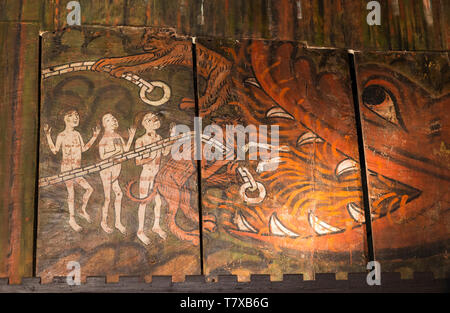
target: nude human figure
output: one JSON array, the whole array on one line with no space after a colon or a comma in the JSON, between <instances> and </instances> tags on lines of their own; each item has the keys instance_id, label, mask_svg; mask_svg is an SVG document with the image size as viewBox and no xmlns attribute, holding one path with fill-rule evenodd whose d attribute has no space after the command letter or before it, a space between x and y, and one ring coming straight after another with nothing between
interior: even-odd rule
<instances>
[{"instance_id":1,"label":"nude human figure","mask_svg":"<svg viewBox=\"0 0 450 313\"><path fill-rule=\"evenodd\" d=\"M111 187L115 196L114 206L115 210L115 226L120 232L124 234L126 230L121 221L121 203L123 195L118 179L121 171L121 164L118 164L100 171L100 176L103 184L104 192L104 204L102 208L102 215L101 228L107 233L112 233L113 229L110 228L107 223L108 211L111 198ZM108 113L102 117L102 122L105 132L99 144L100 159L104 160L116 155L129 151L135 134L136 128L128 128L129 137L126 144L121 136L114 131L118 128L118 121L113 115Z\"/></svg>"},{"instance_id":2,"label":"nude human figure","mask_svg":"<svg viewBox=\"0 0 450 313\"><path fill-rule=\"evenodd\" d=\"M81 167L81 154L89 149L98 137L100 130L99 126L93 129L93 135L86 145L84 143L82 137L79 132L73 129L79 125L79 115L76 110L70 110L64 115L65 129L57 135L56 144L54 144L51 135L51 127L44 125L44 130L51 152L56 155L61 148L62 152L61 172L64 172L79 168ZM78 232L83 228L75 222L74 193L74 182L78 183L85 191L82 200L82 204L80 216L90 222L90 217L86 210L88 201L93 191L91 186L82 176L65 182L68 193L68 197L67 199L70 217L69 218L69 225L76 231Z\"/></svg>"},{"instance_id":3,"label":"nude human figure","mask_svg":"<svg viewBox=\"0 0 450 313\"><path fill-rule=\"evenodd\" d=\"M142 170L139 182L139 194L141 199L147 197L152 191L155 178L160 168L161 156L167 156L172 148L169 146L162 150L153 151L152 153L148 153L141 157L136 157L136 165L142 165ZM146 133L136 140L135 147L137 149L141 147L149 145L162 139L155 131L161 127L158 117L152 113L147 113L143 118L142 125L145 129ZM167 236L160 226L161 196L157 193L154 198L155 202L154 211L155 216L152 231L158 234L161 238L166 239ZM137 236L143 243L147 245L150 243L150 239L145 235L144 230L145 214L147 203L140 203L138 210L138 219L139 223Z\"/></svg>"}]
</instances>

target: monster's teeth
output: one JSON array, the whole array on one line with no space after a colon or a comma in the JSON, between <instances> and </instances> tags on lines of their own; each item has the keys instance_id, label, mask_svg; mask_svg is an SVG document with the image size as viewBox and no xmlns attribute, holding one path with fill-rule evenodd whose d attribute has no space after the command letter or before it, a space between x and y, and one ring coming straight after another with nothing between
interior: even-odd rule
<instances>
[{"instance_id":1,"label":"monster's teeth","mask_svg":"<svg viewBox=\"0 0 450 313\"><path fill-rule=\"evenodd\" d=\"M292 231L287 228L280 222L275 213L273 213L270 219L269 224L270 231L272 235L287 237L299 237L300 235Z\"/></svg>"},{"instance_id":2,"label":"monster's teeth","mask_svg":"<svg viewBox=\"0 0 450 313\"><path fill-rule=\"evenodd\" d=\"M347 205L347 209L349 214L356 222L361 223L365 223L365 218L364 213L361 208L354 203L350 203Z\"/></svg>"},{"instance_id":3,"label":"monster's teeth","mask_svg":"<svg viewBox=\"0 0 450 313\"><path fill-rule=\"evenodd\" d=\"M234 222L237 226L240 231L247 232L257 233L257 232L248 222L244 216L240 213L236 213L235 215Z\"/></svg>"},{"instance_id":4,"label":"monster's teeth","mask_svg":"<svg viewBox=\"0 0 450 313\"><path fill-rule=\"evenodd\" d=\"M275 118L284 118L292 120L294 120L294 117L288 113L280 107L273 107L267 112L266 117Z\"/></svg>"},{"instance_id":5,"label":"monster's teeth","mask_svg":"<svg viewBox=\"0 0 450 313\"><path fill-rule=\"evenodd\" d=\"M249 78L244 81L246 83L250 84L259 88L261 88L260 84L257 82L256 78L251 77L253 78Z\"/></svg>"},{"instance_id":6,"label":"monster's teeth","mask_svg":"<svg viewBox=\"0 0 450 313\"><path fill-rule=\"evenodd\" d=\"M306 132L298 138L297 142L297 146L305 145L310 143L317 142L319 143L324 142L322 139L315 134L311 132Z\"/></svg>"},{"instance_id":7,"label":"monster's teeth","mask_svg":"<svg viewBox=\"0 0 450 313\"><path fill-rule=\"evenodd\" d=\"M346 173L352 172L354 171L358 171L358 163L351 159L346 159L338 164L335 172L338 177Z\"/></svg>"},{"instance_id":8,"label":"monster's teeth","mask_svg":"<svg viewBox=\"0 0 450 313\"><path fill-rule=\"evenodd\" d=\"M318 219L314 214L310 212L308 217L310 225L318 235L323 235L341 232L342 230L338 228L332 226Z\"/></svg>"},{"instance_id":9,"label":"monster's teeth","mask_svg":"<svg viewBox=\"0 0 450 313\"><path fill-rule=\"evenodd\" d=\"M347 211L348 209L349 214L356 222L361 223L365 223L365 216L364 212L357 204L353 203L349 203L347 206ZM371 218L374 219L378 216L377 215L373 213L371 213Z\"/></svg>"}]
</instances>

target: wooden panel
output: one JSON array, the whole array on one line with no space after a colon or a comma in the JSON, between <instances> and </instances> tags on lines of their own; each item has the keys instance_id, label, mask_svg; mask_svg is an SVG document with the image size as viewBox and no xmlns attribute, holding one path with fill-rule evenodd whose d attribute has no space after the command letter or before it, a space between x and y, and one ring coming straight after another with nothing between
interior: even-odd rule
<instances>
[{"instance_id":1,"label":"wooden panel","mask_svg":"<svg viewBox=\"0 0 450 313\"><path fill-rule=\"evenodd\" d=\"M202 161L202 198L203 226L210 226L213 231L203 231L205 274L212 276L220 274L236 274L242 279L248 279L250 274L272 274L274 279L280 279L282 274L303 273L311 280L319 272L347 272L362 271L365 263L364 249L365 237L363 218L360 213L362 197L355 123L347 53L339 50L307 49L293 42L243 41L239 43L199 39L196 46L199 94L199 107L204 126L213 124L220 129L214 136L215 140L224 143L235 135L226 131L227 127L242 125L249 133L242 135L250 140L250 134L256 135L249 147L259 146L257 151L236 143L222 149L227 159L207 160L206 155ZM245 158L238 159L237 151L248 151ZM275 143L276 130L273 126L279 126L279 144ZM205 144L204 155L212 148ZM216 219L217 229L209 222ZM259 127L268 126L267 134ZM269 148L265 153L263 147Z\"/></svg>"},{"instance_id":2,"label":"wooden panel","mask_svg":"<svg viewBox=\"0 0 450 313\"><path fill-rule=\"evenodd\" d=\"M179 108L182 99L193 99L193 83L191 42L154 29L123 29L97 28L68 29L60 32L43 34L43 80L41 117L39 213L37 252L37 274L46 283L54 276L63 276L67 274L66 264L70 261L78 261L81 265L82 276L104 275L116 280L118 275L173 275L175 280L182 280L186 274L200 274L200 268L196 168L194 160L176 161L171 158L169 136L174 123L193 127L194 107ZM166 54L177 44L182 48L185 66ZM163 59L154 60L156 55L164 55ZM165 68L171 62L177 65ZM62 152L58 151L60 140ZM70 213L73 204L75 213ZM70 195L74 187L74 198Z\"/></svg>"},{"instance_id":3,"label":"wooden panel","mask_svg":"<svg viewBox=\"0 0 450 313\"><path fill-rule=\"evenodd\" d=\"M2 195L0 209L0 277L9 277L13 283L20 282L20 278L24 276L31 276L33 271L33 237L36 161L38 94L38 26L31 24L9 23L2 23L0 25L0 37L2 44L0 48L0 84L2 88L0 95L0 104L1 112L0 131L3 137L0 141L0 191Z\"/></svg>"},{"instance_id":4,"label":"wooden panel","mask_svg":"<svg viewBox=\"0 0 450 313\"><path fill-rule=\"evenodd\" d=\"M449 127L450 83L448 69L448 54L432 53L366 53L357 55L357 65L366 159L369 172L369 189L373 219L373 230L375 255L382 265L382 270L391 271L400 271L409 276L414 271L434 271L436 275L443 276L449 269L447 254L449 239L449 196L448 191L450 186Z\"/></svg>"},{"instance_id":5,"label":"wooden panel","mask_svg":"<svg viewBox=\"0 0 450 313\"><path fill-rule=\"evenodd\" d=\"M380 0L381 8L381 26L368 26L366 18L368 14L367 1L353 0L344 1L336 0L255 0L250 1L232 0L167 0L163 1L123 0L104 2L96 2L80 0L82 11L82 24L87 25L103 25L110 26L121 25L174 27L179 34L243 39L244 38L305 41L311 46L321 46L356 49L401 50L445 50L447 46L448 18L445 14L446 10L446 0ZM67 12L66 5L69 0L57 0L48 4L53 6L44 11L54 13L54 26L58 29L65 27Z\"/></svg>"}]
</instances>

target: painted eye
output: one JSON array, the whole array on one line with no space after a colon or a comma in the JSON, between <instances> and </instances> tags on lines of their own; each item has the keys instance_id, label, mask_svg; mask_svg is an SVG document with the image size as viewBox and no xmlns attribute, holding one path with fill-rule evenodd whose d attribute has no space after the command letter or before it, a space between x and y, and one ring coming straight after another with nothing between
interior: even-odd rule
<instances>
[{"instance_id":1,"label":"painted eye","mask_svg":"<svg viewBox=\"0 0 450 313\"><path fill-rule=\"evenodd\" d=\"M396 103L396 99L390 91L383 87L379 85L370 85L363 90L362 99L365 106L384 119L396 125L404 127L403 123L400 116Z\"/></svg>"}]
</instances>

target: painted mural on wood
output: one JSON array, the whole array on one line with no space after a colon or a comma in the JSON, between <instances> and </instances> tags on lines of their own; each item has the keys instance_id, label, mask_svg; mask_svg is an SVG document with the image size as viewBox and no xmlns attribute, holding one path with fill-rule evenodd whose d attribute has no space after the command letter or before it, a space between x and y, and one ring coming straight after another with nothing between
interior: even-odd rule
<instances>
[{"instance_id":1,"label":"painted mural on wood","mask_svg":"<svg viewBox=\"0 0 450 313\"><path fill-rule=\"evenodd\" d=\"M194 160L175 160L170 155L171 146L181 136L175 134L175 125L180 124L190 126L194 119L194 108L179 109L183 99L193 99L193 68L185 67L164 68L164 63L144 70L121 72L118 66L109 65L108 60L123 60L127 65L143 63L144 58L160 60L159 53L175 42L182 43L188 57L192 57L191 42L166 31L149 29L132 29L79 28L44 34L43 43L41 128L39 182L39 218L37 256L37 274L46 282L54 276L66 275L68 261L80 262L82 276L106 275L112 279L120 275L173 275L176 281L184 279L184 275L200 273L200 264L196 168ZM152 57L141 53L151 51Z\"/></svg>"},{"instance_id":2,"label":"painted mural on wood","mask_svg":"<svg viewBox=\"0 0 450 313\"><path fill-rule=\"evenodd\" d=\"M449 128L450 87L448 55L439 53L366 53L357 55L358 79L366 158L369 171L369 190L373 221L373 232L375 252L376 256L389 271L401 271L410 276L413 271L432 271L437 275L443 277L449 269L447 254L450 231L449 224L449 209L450 201L448 192L450 187ZM396 181L397 187L385 193L379 187Z\"/></svg>"},{"instance_id":3,"label":"painted mural on wood","mask_svg":"<svg viewBox=\"0 0 450 313\"><path fill-rule=\"evenodd\" d=\"M252 273L270 273L276 275L304 272L312 277L315 272L359 270L364 262L364 231L354 118L348 75L349 76L346 52L309 50L292 43L245 42L241 45L200 40L195 46L199 89L197 130L201 130L202 143L200 154L194 158L201 161L202 193L202 220L206 274L233 273L245 277ZM118 78L128 74L138 75L158 66L176 66L193 67L191 53L183 41L166 42L165 49L153 50L154 40L147 43L147 52L136 56L106 59L99 63L99 70L111 68L111 74ZM237 128L231 138L243 131L238 126L259 128L256 141L249 139L254 135L251 131L245 135L247 144L231 143L228 128ZM180 104L181 109L191 109L196 106L192 98L184 98ZM331 116L324 116L316 106L327 107ZM195 167L184 167L186 175L195 175ZM298 76L288 70L292 62L296 65ZM347 155L339 150L341 144L352 153ZM280 136L279 142L274 142L274 131ZM327 119L336 120L331 127ZM182 200L190 195L181 193Z\"/></svg>"},{"instance_id":4,"label":"painted mural on wood","mask_svg":"<svg viewBox=\"0 0 450 313\"><path fill-rule=\"evenodd\" d=\"M291 42L244 41L240 43L199 39L197 46L200 115L206 125L217 125L224 129L231 125L237 129L236 133L244 132L250 143L243 147L247 158L240 160L202 161L202 197L203 213L217 216L218 232L204 234L204 249L206 273L212 276L219 274L236 274L246 280L250 274L270 274L278 278L287 273L303 273L311 279L316 272L339 272L360 271L365 261L364 252L365 231L355 129L352 97L346 52L336 50L313 50ZM223 143L236 135L223 130ZM274 144L274 130L279 138ZM239 151L242 147L236 146L232 150ZM220 71L220 75L215 76L214 70ZM257 140L250 142L253 135Z\"/></svg>"}]
</instances>

